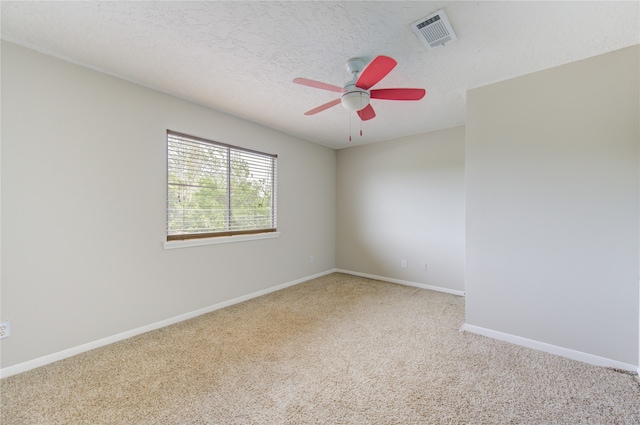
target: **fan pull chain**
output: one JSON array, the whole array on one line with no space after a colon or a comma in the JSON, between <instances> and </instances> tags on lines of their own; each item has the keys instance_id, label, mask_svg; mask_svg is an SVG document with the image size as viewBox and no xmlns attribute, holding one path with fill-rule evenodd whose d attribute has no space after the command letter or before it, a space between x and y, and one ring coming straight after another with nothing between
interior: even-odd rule
<instances>
[{"instance_id":1,"label":"fan pull chain","mask_svg":"<svg viewBox=\"0 0 640 425\"><path fill-rule=\"evenodd\" d=\"M353 113L349 113L349 139L348 137L349 142L352 142L352 119ZM363 135L363 121L361 120L359 120L360 126L359 133L362 138Z\"/></svg>"},{"instance_id":2,"label":"fan pull chain","mask_svg":"<svg viewBox=\"0 0 640 425\"><path fill-rule=\"evenodd\" d=\"M362 110L364 108L363 103L363 94L361 91L360 96L360 110ZM362 136L362 119L359 120L360 126L360 136Z\"/></svg>"}]
</instances>

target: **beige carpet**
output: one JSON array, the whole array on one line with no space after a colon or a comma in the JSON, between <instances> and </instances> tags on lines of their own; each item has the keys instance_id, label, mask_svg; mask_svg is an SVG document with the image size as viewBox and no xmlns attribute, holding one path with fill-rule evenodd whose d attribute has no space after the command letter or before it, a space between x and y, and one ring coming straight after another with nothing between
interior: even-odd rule
<instances>
[{"instance_id":1,"label":"beige carpet","mask_svg":"<svg viewBox=\"0 0 640 425\"><path fill-rule=\"evenodd\" d=\"M464 319L464 298L341 274L332 274L271 294L15 376L1 380L1 424L36 424L640 424L640 388L637 377L458 331Z\"/></svg>"}]
</instances>

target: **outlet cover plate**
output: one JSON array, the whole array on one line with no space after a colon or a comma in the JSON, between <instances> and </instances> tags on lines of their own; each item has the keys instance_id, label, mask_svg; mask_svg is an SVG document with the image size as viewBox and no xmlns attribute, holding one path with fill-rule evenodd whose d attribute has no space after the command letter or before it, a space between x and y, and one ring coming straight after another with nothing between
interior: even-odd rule
<instances>
[{"instance_id":1,"label":"outlet cover plate","mask_svg":"<svg viewBox=\"0 0 640 425\"><path fill-rule=\"evenodd\" d=\"M10 321L5 321L0 323L0 339L5 338L10 336Z\"/></svg>"}]
</instances>

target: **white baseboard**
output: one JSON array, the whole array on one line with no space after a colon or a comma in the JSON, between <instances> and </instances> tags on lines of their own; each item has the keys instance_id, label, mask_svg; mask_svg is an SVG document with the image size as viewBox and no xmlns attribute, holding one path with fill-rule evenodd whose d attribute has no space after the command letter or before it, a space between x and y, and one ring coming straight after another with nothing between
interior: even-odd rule
<instances>
[{"instance_id":1,"label":"white baseboard","mask_svg":"<svg viewBox=\"0 0 640 425\"><path fill-rule=\"evenodd\" d=\"M8 377L86 352L91 350L186 320L226 307L239 303L313 279L321 277L335 272L348 274L378 280L463 296L466 292L374 275L339 269L331 269L324 272L312 275L219 303L144 326L127 331L78 346L32 360L15 365L0 369L0 378ZM577 351L496 331L464 323L461 330L497 339L595 365L636 372L640 373L640 367L633 365Z\"/></svg>"},{"instance_id":2,"label":"white baseboard","mask_svg":"<svg viewBox=\"0 0 640 425\"><path fill-rule=\"evenodd\" d=\"M463 291L451 289L443 287L435 286L424 284L408 281L392 278L357 272L348 270L338 269L334 269L335 272L348 274L372 279L414 287L441 292L447 293L460 296L465 296L465 292Z\"/></svg>"},{"instance_id":3,"label":"white baseboard","mask_svg":"<svg viewBox=\"0 0 640 425\"><path fill-rule=\"evenodd\" d=\"M640 366L629 364L606 358L554 345L509 334L464 323L460 330L469 332L481 335L533 349L594 365L599 366L618 369L633 372L640 372Z\"/></svg>"},{"instance_id":4,"label":"white baseboard","mask_svg":"<svg viewBox=\"0 0 640 425\"><path fill-rule=\"evenodd\" d=\"M332 269L327 271L316 274L278 285L246 295L242 296L170 318L104 338L25 362L0 369L0 378L4 378L71 357L78 354L139 335L154 330L164 327L186 320L226 307L239 303L307 281L316 278L329 274L334 273L336 269Z\"/></svg>"}]
</instances>

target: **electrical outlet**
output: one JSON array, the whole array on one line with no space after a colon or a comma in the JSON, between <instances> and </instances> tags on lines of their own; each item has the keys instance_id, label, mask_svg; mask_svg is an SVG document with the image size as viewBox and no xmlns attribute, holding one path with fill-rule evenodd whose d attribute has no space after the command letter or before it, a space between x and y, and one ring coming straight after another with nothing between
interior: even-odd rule
<instances>
[{"instance_id":1,"label":"electrical outlet","mask_svg":"<svg viewBox=\"0 0 640 425\"><path fill-rule=\"evenodd\" d=\"M402 259L401 264L402 267L405 268L407 267L407 261L406 259Z\"/></svg>"},{"instance_id":2,"label":"electrical outlet","mask_svg":"<svg viewBox=\"0 0 640 425\"><path fill-rule=\"evenodd\" d=\"M309 263L314 263L314 256L310 256L309 259Z\"/></svg>"},{"instance_id":3,"label":"electrical outlet","mask_svg":"<svg viewBox=\"0 0 640 425\"><path fill-rule=\"evenodd\" d=\"M10 335L10 321L0 322L0 339L3 338L9 337Z\"/></svg>"},{"instance_id":4,"label":"electrical outlet","mask_svg":"<svg viewBox=\"0 0 640 425\"><path fill-rule=\"evenodd\" d=\"M427 262L423 262L422 265L421 269L424 271L428 270L427 269Z\"/></svg>"}]
</instances>

